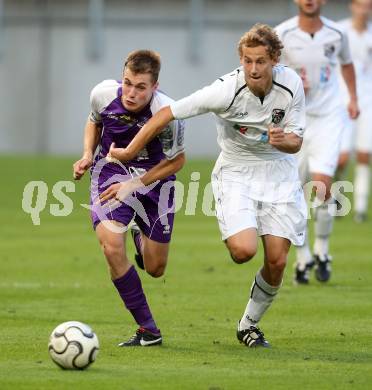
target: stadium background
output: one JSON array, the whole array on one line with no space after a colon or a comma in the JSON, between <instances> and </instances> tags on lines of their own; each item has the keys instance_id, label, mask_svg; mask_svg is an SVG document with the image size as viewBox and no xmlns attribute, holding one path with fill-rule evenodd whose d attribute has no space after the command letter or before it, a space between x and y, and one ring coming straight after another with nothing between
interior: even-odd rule
<instances>
[{"instance_id":1,"label":"stadium background","mask_svg":"<svg viewBox=\"0 0 372 390\"><path fill-rule=\"evenodd\" d=\"M134 321L124 308L108 277L105 262L90 224L88 211L79 205L87 202L89 182L87 174L69 196L74 207L71 214L58 217L51 215L51 207L63 209L51 189L59 181L71 181L71 166L81 153L83 127L89 108L88 96L92 87L104 78L120 76L123 60L129 50L144 47L159 50L163 59L161 87L175 98L179 98L237 66L236 44L241 34L257 21L275 24L297 13L292 0L233 1L199 0L182 1L54 0L0 0L0 162L2 183L0 196L0 389L64 390L69 389L192 390L279 389L370 389L372 381L371 363L372 357L371 316L372 310L371 221L357 226L350 215L336 221L330 249L334 259L334 273L329 283L321 285L312 277L310 286L295 288L292 283L294 253L292 249L283 285L277 300L260 325L273 346L271 350L250 351L239 345L235 337L236 322L246 302L251 281L264 256L261 248L254 261L240 267L233 264L220 238L216 219L202 213L203 190L208 182L217 150L213 120L210 116L189 120L186 135L188 162L178 176L187 191L193 172L200 172L200 189L194 216L187 215L185 204L177 214L169 261L165 277L156 280L141 272L141 277L149 302L164 336L164 345L158 349L123 350L116 347L117 342L129 337L134 331ZM57 324L67 320L80 320L91 325L99 337L101 350L96 363L86 372L65 372L54 366L47 353L48 336ZM45 182L49 191L40 215L41 225L34 226L29 214L21 210L24 186L32 180ZM325 15L337 20L347 15L347 1L330 0L324 10ZM129 257L133 258L133 243L128 239Z\"/></svg>"},{"instance_id":2,"label":"stadium background","mask_svg":"<svg viewBox=\"0 0 372 390\"><path fill-rule=\"evenodd\" d=\"M236 44L242 33L258 20L274 25L295 14L296 8L292 0L264 0L259 2L252 0L159 0L155 1L101 0L0 0L0 123L0 153L14 153L80 154L82 142L82 131L89 108L88 96L92 87L103 79L120 78L123 60L129 51L140 48L150 48L158 51L162 56L163 64L160 80L160 87L173 98L178 99L207 84L236 67L238 63ZM214 156L218 151L212 117L206 116L189 120L186 138L188 156ZM347 2L343 0L330 0L323 12L336 20L347 15Z\"/></svg>"}]
</instances>

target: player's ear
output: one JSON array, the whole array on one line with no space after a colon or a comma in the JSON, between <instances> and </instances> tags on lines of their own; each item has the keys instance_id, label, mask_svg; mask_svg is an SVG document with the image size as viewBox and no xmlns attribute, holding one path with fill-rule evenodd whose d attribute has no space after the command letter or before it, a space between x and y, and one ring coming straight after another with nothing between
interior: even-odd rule
<instances>
[{"instance_id":1,"label":"player's ear","mask_svg":"<svg viewBox=\"0 0 372 390\"><path fill-rule=\"evenodd\" d=\"M158 80L157 82L155 82L152 88L154 92L157 88L158 88L159 84Z\"/></svg>"}]
</instances>

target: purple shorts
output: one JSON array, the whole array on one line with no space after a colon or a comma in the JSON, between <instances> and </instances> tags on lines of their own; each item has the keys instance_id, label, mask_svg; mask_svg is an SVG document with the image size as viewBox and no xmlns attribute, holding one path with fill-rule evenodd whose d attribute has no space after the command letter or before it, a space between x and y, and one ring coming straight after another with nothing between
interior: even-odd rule
<instances>
[{"instance_id":1,"label":"purple shorts","mask_svg":"<svg viewBox=\"0 0 372 390\"><path fill-rule=\"evenodd\" d=\"M175 201L174 196L174 177L159 181L156 185L152 184L134 193L118 206L112 208L94 204L93 199L97 199L97 193L100 194L109 186L102 185L109 176L103 174L103 178L98 178L99 186L94 185L93 177L91 183L91 216L94 230L101 221L108 220L113 220L121 223L127 227L133 218L141 230L148 238L157 242L166 243L170 242L172 231L173 230Z\"/></svg>"}]
</instances>

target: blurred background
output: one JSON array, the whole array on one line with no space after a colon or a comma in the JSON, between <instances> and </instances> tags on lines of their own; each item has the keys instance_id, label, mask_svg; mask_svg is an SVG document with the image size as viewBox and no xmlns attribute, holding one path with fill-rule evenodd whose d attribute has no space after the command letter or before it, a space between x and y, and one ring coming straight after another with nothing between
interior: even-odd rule
<instances>
[{"instance_id":1,"label":"blurred background","mask_svg":"<svg viewBox=\"0 0 372 390\"><path fill-rule=\"evenodd\" d=\"M239 65L236 47L240 36L256 22L264 22L273 26L296 14L297 9L292 0L228 0L135 0L0 0L0 154L50 154L63 155L80 154L82 149L83 127L89 111L89 95L92 87L104 79L120 79L124 59L129 51L141 48L153 49L159 52L162 58L162 68L159 87L173 98L178 99L211 82ZM210 115L188 120L186 137L187 155L194 157L212 157L218 153L213 119ZM329 0L323 14L337 21L348 14L347 0Z\"/></svg>"}]
</instances>

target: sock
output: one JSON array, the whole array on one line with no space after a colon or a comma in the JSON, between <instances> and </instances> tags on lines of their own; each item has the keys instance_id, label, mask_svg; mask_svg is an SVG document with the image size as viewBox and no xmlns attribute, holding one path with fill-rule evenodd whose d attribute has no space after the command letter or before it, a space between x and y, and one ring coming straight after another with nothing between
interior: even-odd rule
<instances>
[{"instance_id":1,"label":"sock","mask_svg":"<svg viewBox=\"0 0 372 390\"><path fill-rule=\"evenodd\" d=\"M368 200L370 189L370 169L369 165L365 164L357 164L355 173L354 190L354 208L356 213L366 214L368 205Z\"/></svg>"},{"instance_id":2,"label":"sock","mask_svg":"<svg viewBox=\"0 0 372 390\"><path fill-rule=\"evenodd\" d=\"M306 229L305 234L305 238L304 245L300 246L296 246L296 258L297 264L296 264L299 270L304 271L306 267L306 265L310 263L312 261L312 257L311 252L309 247L308 230L309 229Z\"/></svg>"},{"instance_id":3,"label":"sock","mask_svg":"<svg viewBox=\"0 0 372 390\"><path fill-rule=\"evenodd\" d=\"M256 275L255 279L252 285L251 290L250 298L247 305L239 326L240 330L249 328L251 326L256 326L260 320L263 315L269 307L273 301L280 287L281 286L274 287L268 284L263 278L260 270Z\"/></svg>"},{"instance_id":4,"label":"sock","mask_svg":"<svg viewBox=\"0 0 372 390\"><path fill-rule=\"evenodd\" d=\"M330 198L315 208L315 220L314 224L315 232L315 237L314 248L313 252L321 258L323 258L328 255L329 247L329 237L333 229L334 211L331 206L335 206L334 199Z\"/></svg>"},{"instance_id":5,"label":"sock","mask_svg":"<svg viewBox=\"0 0 372 390\"><path fill-rule=\"evenodd\" d=\"M136 322L139 326L143 327L152 332L158 334L160 333L153 318L144 293L140 279L134 266L132 266L123 277L113 280L113 283L118 291L127 309L130 311Z\"/></svg>"}]
</instances>

